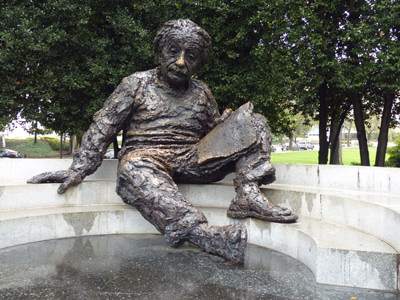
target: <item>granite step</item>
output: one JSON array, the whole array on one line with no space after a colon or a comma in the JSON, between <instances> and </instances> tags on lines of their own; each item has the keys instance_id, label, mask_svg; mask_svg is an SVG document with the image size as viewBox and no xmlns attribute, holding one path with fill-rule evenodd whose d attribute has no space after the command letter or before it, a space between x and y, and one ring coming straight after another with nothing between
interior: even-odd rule
<instances>
[{"instance_id":1,"label":"granite step","mask_svg":"<svg viewBox=\"0 0 400 300\"><path fill-rule=\"evenodd\" d=\"M398 251L379 238L350 227L325 221L304 217L300 217L297 223L288 224L271 223L254 219L246 219L245 223L249 232L249 243L272 249L290 256L304 263L314 274L317 283L388 290L397 290L397 269ZM226 216L226 210L213 208L200 208L209 220L210 224L220 225L239 222Z\"/></svg>"},{"instance_id":2,"label":"granite step","mask_svg":"<svg viewBox=\"0 0 400 300\"><path fill-rule=\"evenodd\" d=\"M201 207L211 225L223 225L235 223L243 223L248 227L249 243L275 250L297 259L306 265L314 273L316 282L328 284L355 287L359 287L393 291L397 289L397 251L384 242L377 238L359 231L340 225L304 217L294 224L285 224L271 223L252 219L238 220L231 219L226 216L226 208L209 208ZM89 235L136 233L156 233L155 229L134 209L126 205L108 204L110 205L77 205L70 207L41 208L0 212L0 242L1 248L44 240Z\"/></svg>"}]
</instances>

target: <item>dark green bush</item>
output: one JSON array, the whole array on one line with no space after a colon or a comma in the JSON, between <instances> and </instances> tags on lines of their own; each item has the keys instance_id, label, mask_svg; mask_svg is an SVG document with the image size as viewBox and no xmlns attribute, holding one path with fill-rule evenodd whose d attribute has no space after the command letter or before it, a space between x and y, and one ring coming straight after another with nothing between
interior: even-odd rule
<instances>
[{"instance_id":1,"label":"dark green bush","mask_svg":"<svg viewBox=\"0 0 400 300\"><path fill-rule=\"evenodd\" d=\"M400 138L395 141L396 145L397 146L392 147L387 150L387 155L389 155L388 159L386 160L385 165L389 167L400 167Z\"/></svg>"},{"instance_id":2,"label":"dark green bush","mask_svg":"<svg viewBox=\"0 0 400 300\"><path fill-rule=\"evenodd\" d=\"M61 150L60 149L60 140L59 138L51 137L42 137L41 140L43 141L47 141L49 144L52 150L57 151ZM64 151L68 151L69 149L69 142L65 142L63 149Z\"/></svg>"}]
</instances>

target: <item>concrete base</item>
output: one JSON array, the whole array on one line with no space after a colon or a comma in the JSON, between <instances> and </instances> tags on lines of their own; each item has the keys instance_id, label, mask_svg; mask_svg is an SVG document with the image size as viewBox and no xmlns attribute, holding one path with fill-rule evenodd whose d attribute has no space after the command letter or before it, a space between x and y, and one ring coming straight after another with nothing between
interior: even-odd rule
<instances>
[{"instance_id":1,"label":"concrete base","mask_svg":"<svg viewBox=\"0 0 400 300\"><path fill-rule=\"evenodd\" d=\"M303 264L288 256L272 250L248 244L245 265L233 265L221 258L206 253L186 243L177 248L169 247L160 235L120 235L90 236L51 240L21 245L0 250L0 299L9 300L24 300L107 299L111 300L132 299L148 300L161 299L193 299L200 300L223 299L314 300L347 300L351 299L374 300L399 300L395 292L380 291L316 284L312 272Z\"/></svg>"},{"instance_id":2,"label":"concrete base","mask_svg":"<svg viewBox=\"0 0 400 300\"><path fill-rule=\"evenodd\" d=\"M263 188L266 195L277 204L291 208L301 217L296 224L277 224L250 219L242 220L248 229L250 243L275 250L296 258L310 268L318 283L394 291L398 290L398 264L400 216L400 194L392 180L400 175L400 170L354 167L338 167L322 166L277 164L277 182ZM29 185L25 183L28 178L41 172L68 168L71 160L57 160L1 159L0 167L0 248L37 241L79 236L132 233L156 233L155 229L133 208L122 203L115 191L117 160L104 161L102 167L79 186L72 188L62 195L57 195L58 184ZM211 224L222 225L239 222L226 216L226 210L235 193L231 182L228 178L218 183L209 185L180 185L181 192L195 205L205 213ZM381 172L376 190L372 189L378 180L369 169L375 169ZM334 185L330 185L326 177L331 177ZM386 184L382 178L389 180Z\"/></svg>"}]
</instances>

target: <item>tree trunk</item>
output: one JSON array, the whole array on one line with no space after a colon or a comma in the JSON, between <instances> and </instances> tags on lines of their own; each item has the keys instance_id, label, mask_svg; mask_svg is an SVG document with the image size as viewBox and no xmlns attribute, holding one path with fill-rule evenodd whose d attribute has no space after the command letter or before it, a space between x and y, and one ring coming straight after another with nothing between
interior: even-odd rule
<instances>
[{"instance_id":1,"label":"tree trunk","mask_svg":"<svg viewBox=\"0 0 400 300\"><path fill-rule=\"evenodd\" d=\"M330 137L331 144L330 159L330 164L337 165L341 165L343 164L342 155L342 146L341 148L342 140L342 125L343 123L339 120L335 120L331 126Z\"/></svg>"},{"instance_id":2,"label":"tree trunk","mask_svg":"<svg viewBox=\"0 0 400 300\"><path fill-rule=\"evenodd\" d=\"M38 124L38 123L36 120L34 127L34 144L38 143L37 142L37 130L38 126L37 128Z\"/></svg>"},{"instance_id":3,"label":"tree trunk","mask_svg":"<svg viewBox=\"0 0 400 300\"><path fill-rule=\"evenodd\" d=\"M114 157L116 158L120 149L118 145L118 141L116 136L114 140L113 139L113 143Z\"/></svg>"},{"instance_id":4,"label":"tree trunk","mask_svg":"<svg viewBox=\"0 0 400 300\"><path fill-rule=\"evenodd\" d=\"M76 135L76 147L78 150L81 146L81 143L84 133L85 132L79 131L81 132L77 132Z\"/></svg>"},{"instance_id":5,"label":"tree trunk","mask_svg":"<svg viewBox=\"0 0 400 300\"><path fill-rule=\"evenodd\" d=\"M362 101L362 95L355 93L350 96L352 101L354 114L355 123L357 132L357 136L359 144L361 163L362 166L370 166L369 153L365 127L363 114Z\"/></svg>"},{"instance_id":6,"label":"tree trunk","mask_svg":"<svg viewBox=\"0 0 400 300\"><path fill-rule=\"evenodd\" d=\"M293 136L291 136L290 135L289 140L288 150L292 150L293 144Z\"/></svg>"},{"instance_id":7,"label":"tree trunk","mask_svg":"<svg viewBox=\"0 0 400 300\"><path fill-rule=\"evenodd\" d=\"M74 140L75 136L74 135L70 135L69 144L69 152L67 153L72 154L74 150Z\"/></svg>"},{"instance_id":8,"label":"tree trunk","mask_svg":"<svg viewBox=\"0 0 400 300\"><path fill-rule=\"evenodd\" d=\"M377 149L375 162L375 166L379 166L383 167L385 163L385 156L387 148L388 139L388 135L390 124L392 113L392 109L395 97L395 93L384 93L384 106L379 134L378 141L378 145Z\"/></svg>"},{"instance_id":9,"label":"tree trunk","mask_svg":"<svg viewBox=\"0 0 400 300\"><path fill-rule=\"evenodd\" d=\"M60 153L59 151L60 159L64 158L63 157L63 133L61 133L60 136Z\"/></svg>"},{"instance_id":10,"label":"tree trunk","mask_svg":"<svg viewBox=\"0 0 400 300\"><path fill-rule=\"evenodd\" d=\"M318 164L327 164L328 160L329 145L327 139L327 132L326 134L327 128L328 117L327 104L327 88L328 90L327 82L324 81L320 86L318 91L319 111L319 144L320 146L318 156Z\"/></svg>"},{"instance_id":11,"label":"tree trunk","mask_svg":"<svg viewBox=\"0 0 400 300\"><path fill-rule=\"evenodd\" d=\"M332 116L330 139L331 149L330 164L336 164L343 165L342 154L342 128L349 111L351 107L351 103L347 103L349 104L341 110L340 115L338 112Z\"/></svg>"},{"instance_id":12,"label":"tree trunk","mask_svg":"<svg viewBox=\"0 0 400 300\"><path fill-rule=\"evenodd\" d=\"M351 137L352 121L350 121L349 124L348 132L347 141L347 147L350 147Z\"/></svg>"}]
</instances>

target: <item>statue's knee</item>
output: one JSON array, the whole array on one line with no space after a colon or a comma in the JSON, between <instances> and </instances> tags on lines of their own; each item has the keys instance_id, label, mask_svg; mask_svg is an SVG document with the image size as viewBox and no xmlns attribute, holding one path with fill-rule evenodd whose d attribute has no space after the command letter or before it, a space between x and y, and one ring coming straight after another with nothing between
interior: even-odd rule
<instances>
[{"instance_id":1,"label":"statue's knee","mask_svg":"<svg viewBox=\"0 0 400 300\"><path fill-rule=\"evenodd\" d=\"M135 195L139 194L137 190L144 182L143 176L140 176L140 166L137 165L134 160L126 161L122 160L118 168L118 176L116 190L117 194L122 198L125 203L132 205Z\"/></svg>"},{"instance_id":2,"label":"statue's knee","mask_svg":"<svg viewBox=\"0 0 400 300\"><path fill-rule=\"evenodd\" d=\"M262 115L257 113L253 113L252 118L252 122L258 132L269 132L269 127L265 117Z\"/></svg>"}]
</instances>

